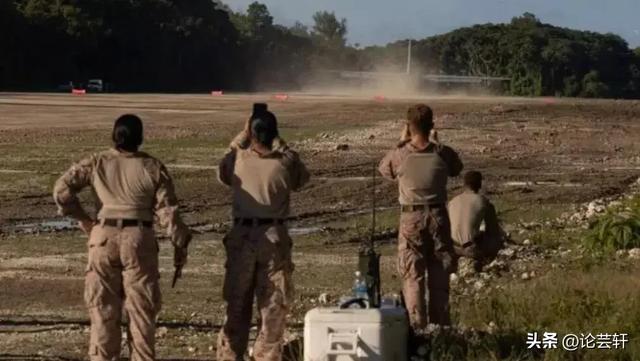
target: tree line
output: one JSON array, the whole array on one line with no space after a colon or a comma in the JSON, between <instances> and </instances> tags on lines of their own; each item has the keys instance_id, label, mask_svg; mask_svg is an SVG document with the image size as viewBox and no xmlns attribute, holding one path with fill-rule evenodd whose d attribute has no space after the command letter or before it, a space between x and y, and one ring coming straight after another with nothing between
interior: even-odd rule
<instances>
[{"instance_id":1,"label":"tree line","mask_svg":"<svg viewBox=\"0 0 640 361\"><path fill-rule=\"evenodd\" d=\"M276 24L265 4L254 2L243 12L234 12L220 1L204 0L0 0L0 90L49 90L64 81L100 78L114 84L117 91L204 91L218 89L243 91L302 86L314 71L339 69L365 71L405 69L407 39L383 46L362 47L346 43L347 22L331 12L317 12L310 27L298 22L288 27ZM512 79L503 89L506 94L640 98L640 51L630 49L627 43L617 35L572 30L541 23L533 14L525 14L506 24L488 24L458 29L449 33L414 41L413 59L416 68L425 73L507 77Z\"/></svg>"},{"instance_id":2,"label":"tree line","mask_svg":"<svg viewBox=\"0 0 640 361\"><path fill-rule=\"evenodd\" d=\"M462 75L507 77L512 79L504 90L507 94L529 96L562 96L636 98L640 97L640 49L631 50L626 42L618 35L573 30L541 23L533 14L526 13L507 24L486 24L458 29L446 34L430 37L416 42L413 49L417 66L427 72ZM399 57L406 55L406 40L384 46L365 49L372 64L397 64Z\"/></svg>"}]
</instances>

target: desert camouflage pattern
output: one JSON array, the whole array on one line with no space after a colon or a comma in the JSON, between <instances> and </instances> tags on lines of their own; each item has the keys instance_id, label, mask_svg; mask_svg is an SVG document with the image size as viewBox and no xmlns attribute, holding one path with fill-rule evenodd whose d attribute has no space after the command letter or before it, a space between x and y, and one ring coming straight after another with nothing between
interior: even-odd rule
<instances>
[{"instance_id":1,"label":"desert camouflage pattern","mask_svg":"<svg viewBox=\"0 0 640 361\"><path fill-rule=\"evenodd\" d=\"M253 348L253 356L255 360L279 361L282 357L283 337L286 325L286 319L292 299L294 290L291 278L294 268L291 258L292 242L284 225L265 225L256 227L244 226L235 226L224 240L225 249L227 254L225 279L223 289L223 297L227 305L225 322L217 340L217 360L226 361L242 360L247 349L249 332L251 326L253 301L255 295L260 320L258 337Z\"/></svg>"},{"instance_id":2,"label":"desert camouflage pattern","mask_svg":"<svg viewBox=\"0 0 640 361\"><path fill-rule=\"evenodd\" d=\"M446 262L450 249L436 249L435 244L450 244L449 235L449 220L445 207L431 208L426 211L406 212L401 214L398 241L398 271L403 281L403 294L411 325L415 329L422 329L429 323L444 325L450 324L449 309L449 271ZM426 284L428 288L428 315L425 303L425 272L427 275Z\"/></svg>"},{"instance_id":3,"label":"desert camouflage pattern","mask_svg":"<svg viewBox=\"0 0 640 361\"><path fill-rule=\"evenodd\" d=\"M494 257L502 246L504 241L505 235L499 224L495 208L491 202L484 196L476 193L470 190L467 190L452 199L449 203L448 207L451 223L451 233L457 254L463 256L479 260ZM484 224L484 230L481 229Z\"/></svg>"},{"instance_id":4,"label":"desert camouflage pattern","mask_svg":"<svg viewBox=\"0 0 640 361\"><path fill-rule=\"evenodd\" d=\"M292 242L285 225L276 223L261 225L235 225L224 240L227 256L223 295L227 305L226 318L217 342L217 360L242 360L247 349L254 296L257 300L259 316L259 333L253 348L253 358L258 361L281 360L284 330L293 292L291 277L294 268L291 258ZM233 195L233 217L245 219L268 219L285 220L289 214L290 193L302 187L309 179L309 172L296 153L281 142L268 154L260 155L250 148L238 146L246 142L246 133L242 133L232 143L219 167L218 178L224 184L231 187Z\"/></svg>"},{"instance_id":5,"label":"desert camouflage pattern","mask_svg":"<svg viewBox=\"0 0 640 361\"><path fill-rule=\"evenodd\" d=\"M91 324L89 355L91 361L120 360L121 336L121 321L123 311L128 319L129 325L127 332L132 361L148 361L155 360L155 343L156 317L161 307L161 295L159 285L158 256L158 248L152 228L127 227L120 229L116 227L102 226L98 224L93 228L88 244L88 264L85 277L85 302L88 308Z\"/></svg>"},{"instance_id":6,"label":"desert camouflage pattern","mask_svg":"<svg viewBox=\"0 0 640 361\"><path fill-rule=\"evenodd\" d=\"M232 210L234 218L272 218L285 219L289 214L290 192L299 189L309 180L310 175L305 165L301 161L297 153L285 146L280 146L268 154L260 155L250 148L238 148L233 140L230 150L225 156L218 167L218 177L221 183L231 187L233 191L233 205Z\"/></svg>"},{"instance_id":7,"label":"desert camouflage pattern","mask_svg":"<svg viewBox=\"0 0 640 361\"><path fill-rule=\"evenodd\" d=\"M159 288L158 247L153 228L141 226L123 227L105 225L103 219L130 219L149 222L156 216L162 226L166 227L168 236L175 247L186 247L191 237L190 232L180 217L172 180L162 162L142 152L126 153L112 149L89 157L75 164L54 184L54 199L58 207L59 214L80 219L89 218L79 201L78 194L84 187L90 187L95 196L99 222L92 229L88 243L88 262L85 279L85 301L91 321L89 354L91 361L118 360L120 356L121 337L120 324L124 312L129 321L128 333L132 360L138 361L155 360L155 320L161 305L161 297Z\"/></svg>"},{"instance_id":8,"label":"desert camouflage pattern","mask_svg":"<svg viewBox=\"0 0 640 361\"><path fill-rule=\"evenodd\" d=\"M399 201L401 205L424 206L424 210L401 213L398 240L398 271L403 280L403 294L411 325L415 329L423 328L428 322L445 325L450 324L449 309L449 274L455 266L455 253L451 239L449 219L445 204L447 199L447 178L460 175L463 165L458 155L453 149L438 143L429 143L425 149L419 149L408 141L403 141L394 149L387 153L378 166L383 177L399 182ZM428 314L425 302L425 271L427 275L427 284L429 297Z\"/></svg>"},{"instance_id":9,"label":"desert camouflage pattern","mask_svg":"<svg viewBox=\"0 0 640 361\"><path fill-rule=\"evenodd\" d=\"M231 142L229 146L230 150L237 149L248 149L250 145L250 138L248 130L242 130ZM279 137L275 137L272 148L277 151L284 151L289 148L285 140Z\"/></svg>"},{"instance_id":10,"label":"desert camouflage pattern","mask_svg":"<svg viewBox=\"0 0 640 361\"><path fill-rule=\"evenodd\" d=\"M379 170L383 177L398 181L399 193L399 204L406 205L446 204L447 199L447 177L459 176L463 166L458 154L449 147L438 143L430 143L424 150L416 148L413 144L407 141L403 141L394 149L387 153L380 163Z\"/></svg>"}]
</instances>

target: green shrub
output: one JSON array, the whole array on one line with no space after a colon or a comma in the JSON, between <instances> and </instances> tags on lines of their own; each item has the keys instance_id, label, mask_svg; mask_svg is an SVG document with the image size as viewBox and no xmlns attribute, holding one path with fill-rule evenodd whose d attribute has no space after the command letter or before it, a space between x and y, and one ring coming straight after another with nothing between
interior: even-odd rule
<instances>
[{"instance_id":1,"label":"green shrub","mask_svg":"<svg viewBox=\"0 0 640 361\"><path fill-rule=\"evenodd\" d=\"M640 248L640 197L638 196L621 206L610 209L601 217L591 225L589 233L585 239L585 244L586 248L594 252L609 252L621 249Z\"/></svg>"},{"instance_id":2,"label":"green shrub","mask_svg":"<svg viewBox=\"0 0 640 361\"><path fill-rule=\"evenodd\" d=\"M585 97L594 98L603 98L609 96L609 88L601 79L598 71L593 70L585 75L582 81L582 89L581 96Z\"/></svg>"}]
</instances>

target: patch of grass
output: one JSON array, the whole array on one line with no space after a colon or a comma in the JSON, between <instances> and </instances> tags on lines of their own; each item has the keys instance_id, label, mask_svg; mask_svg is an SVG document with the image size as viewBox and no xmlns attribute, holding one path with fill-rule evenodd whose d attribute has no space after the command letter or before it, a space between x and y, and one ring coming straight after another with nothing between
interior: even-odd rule
<instances>
[{"instance_id":1,"label":"patch of grass","mask_svg":"<svg viewBox=\"0 0 640 361\"><path fill-rule=\"evenodd\" d=\"M542 222L556 218L569 209L568 205L564 203L560 204L552 203L523 206L523 203L531 203L520 199L516 195L511 194L509 195L492 198L500 219L504 223L533 222Z\"/></svg>"},{"instance_id":2,"label":"patch of grass","mask_svg":"<svg viewBox=\"0 0 640 361\"><path fill-rule=\"evenodd\" d=\"M14 195L36 194L49 193L52 189L57 176L58 175L24 173L0 173L0 193L5 196L8 194ZM60 173L62 174L62 169Z\"/></svg>"},{"instance_id":3,"label":"patch of grass","mask_svg":"<svg viewBox=\"0 0 640 361\"><path fill-rule=\"evenodd\" d=\"M87 237L79 231L74 232L52 233L45 233L38 235L16 234L18 235L6 235L0 238L0 255L5 258L36 257L51 255L65 255L86 252L86 247Z\"/></svg>"},{"instance_id":4,"label":"patch of grass","mask_svg":"<svg viewBox=\"0 0 640 361\"><path fill-rule=\"evenodd\" d=\"M614 266L607 264L592 267L588 272L578 267L572 269L553 271L536 280L505 285L503 289L494 289L485 297L466 300L462 300L453 308L459 323L481 329L486 328L490 322L495 322L499 329L498 334L525 334L529 332L557 332L560 336L570 334L628 333L630 342L625 350L586 350L570 353L561 349L548 351L541 359L548 360L633 360L640 359L640 268L636 265L622 264ZM520 343L513 347L522 347Z\"/></svg>"},{"instance_id":5,"label":"patch of grass","mask_svg":"<svg viewBox=\"0 0 640 361\"><path fill-rule=\"evenodd\" d=\"M530 360L539 359L540 352L533 352L526 347L526 334L505 331L495 334L484 332L459 332L454 329L443 329L425 338L419 337L415 340L416 346L425 347L429 360L443 360L447 361L468 360Z\"/></svg>"},{"instance_id":6,"label":"patch of grass","mask_svg":"<svg viewBox=\"0 0 640 361\"><path fill-rule=\"evenodd\" d=\"M529 238L533 243L546 248L556 248L561 245L574 245L584 238L584 231L580 229L566 228L559 228L547 227L545 226L529 235Z\"/></svg>"}]
</instances>

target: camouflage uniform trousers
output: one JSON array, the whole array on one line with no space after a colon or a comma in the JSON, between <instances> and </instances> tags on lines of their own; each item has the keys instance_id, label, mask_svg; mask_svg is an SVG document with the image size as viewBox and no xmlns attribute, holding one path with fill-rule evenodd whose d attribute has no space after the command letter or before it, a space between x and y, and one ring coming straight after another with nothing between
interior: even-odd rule
<instances>
[{"instance_id":1,"label":"camouflage uniform trousers","mask_svg":"<svg viewBox=\"0 0 640 361\"><path fill-rule=\"evenodd\" d=\"M121 343L121 323L123 306L129 321L128 326L128 338L132 361L150 361L155 359L155 343L156 317L161 305L161 296L159 287L158 248L153 229L142 227L111 227L98 224L92 230L88 244L88 264L86 272L84 297L89 312L91 323L89 354L91 361L111 361L120 359Z\"/></svg>"},{"instance_id":2,"label":"camouflage uniform trousers","mask_svg":"<svg viewBox=\"0 0 640 361\"><path fill-rule=\"evenodd\" d=\"M422 329L429 323L445 325L450 324L449 307L449 270L442 257L443 252L450 257L453 253L450 235L450 225L447 211L445 207L440 207L427 210L401 213L398 242L398 270L403 282L403 294L411 325L413 329ZM425 271L427 275L427 282L429 302L427 319L425 300Z\"/></svg>"},{"instance_id":3,"label":"camouflage uniform trousers","mask_svg":"<svg viewBox=\"0 0 640 361\"><path fill-rule=\"evenodd\" d=\"M259 315L259 332L253 350L253 358L257 361L278 361L282 359L283 338L286 325L286 319L293 292L291 277L294 268L291 258L292 242L284 225L268 225L253 227L236 225L224 240L225 248L227 253L226 272L223 289L223 297L227 304L226 319L218 338L217 349L217 361L231 361L242 360L247 349L249 332L252 318L253 298L256 297Z\"/></svg>"},{"instance_id":4,"label":"camouflage uniform trousers","mask_svg":"<svg viewBox=\"0 0 640 361\"><path fill-rule=\"evenodd\" d=\"M471 258L475 260L482 261L488 259L494 258L502 247L504 242L502 235L491 236L482 230L476 236L473 241L469 242L463 246L455 245L456 253L460 256Z\"/></svg>"},{"instance_id":5,"label":"camouflage uniform trousers","mask_svg":"<svg viewBox=\"0 0 640 361\"><path fill-rule=\"evenodd\" d=\"M478 272L480 272L484 266L496 257L500 249L503 247L505 238L504 232L500 229L500 233L496 235L490 235L483 231L479 232L474 239L474 240L464 245L455 244L454 247L456 254L460 257L467 257L473 264L474 269Z\"/></svg>"}]
</instances>

